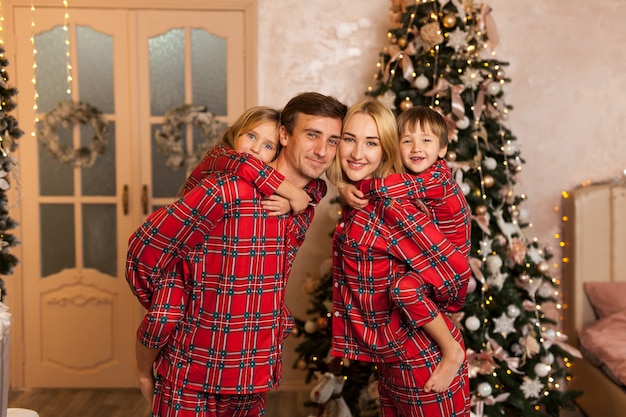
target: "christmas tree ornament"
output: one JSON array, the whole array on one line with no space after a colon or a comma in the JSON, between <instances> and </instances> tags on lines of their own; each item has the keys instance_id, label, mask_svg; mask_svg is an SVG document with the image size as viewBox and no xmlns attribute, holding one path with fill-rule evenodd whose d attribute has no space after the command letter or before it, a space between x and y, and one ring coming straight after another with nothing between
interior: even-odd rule
<instances>
[{"instance_id":1,"label":"christmas tree ornament","mask_svg":"<svg viewBox=\"0 0 626 417\"><path fill-rule=\"evenodd\" d=\"M430 84L429 80L424 74L420 74L415 80L414 84L417 89L423 90L427 88Z\"/></svg>"},{"instance_id":2,"label":"christmas tree ornament","mask_svg":"<svg viewBox=\"0 0 626 417\"><path fill-rule=\"evenodd\" d=\"M304 329L306 333L311 334L316 333L318 329L317 326L317 325L314 321L310 320L307 320L304 325Z\"/></svg>"},{"instance_id":3,"label":"christmas tree ornament","mask_svg":"<svg viewBox=\"0 0 626 417\"><path fill-rule=\"evenodd\" d=\"M488 93L493 96L497 95L501 90L500 84L497 82L492 82L488 85L487 89Z\"/></svg>"},{"instance_id":4,"label":"christmas tree ornament","mask_svg":"<svg viewBox=\"0 0 626 417\"><path fill-rule=\"evenodd\" d=\"M516 305L512 304L511 304L507 306L507 315L510 317L514 318L519 317L520 313L521 315L521 310Z\"/></svg>"},{"instance_id":5,"label":"christmas tree ornament","mask_svg":"<svg viewBox=\"0 0 626 417\"><path fill-rule=\"evenodd\" d=\"M468 117L466 116L463 117L455 122L456 125L458 129L463 130L464 130L468 128L470 124L470 121Z\"/></svg>"},{"instance_id":6,"label":"christmas tree ornament","mask_svg":"<svg viewBox=\"0 0 626 417\"><path fill-rule=\"evenodd\" d=\"M487 213L488 212L488 208L484 205L479 205L477 206L476 206L474 211L476 215L483 215Z\"/></svg>"},{"instance_id":7,"label":"christmas tree ornament","mask_svg":"<svg viewBox=\"0 0 626 417\"><path fill-rule=\"evenodd\" d=\"M551 366L547 364L543 363L537 363L534 367L534 371L537 376L542 377L546 377L550 371L551 370Z\"/></svg>"},{"instance_id":8,"label":"christmas tree ornament","mask_svg":"<svg viewBox=\"0 0 626 417\"><path fill-rule=\"evenodd\" d=\"M449 150L446 154L446 159L451 162L456 161L457 157L457 153L455 151Z\"/></svg>"},{"instance_id":9,"label":"christmas tree ornament","mask_svg":"<svg viewBox=\"0 0 626 417\"><path fill-rule=\"evenodd\" d=\"M318 317L315 322L317 329L322 330L324 330L328 328L329 322L328 318L324 317Z\"/></svg>"},{"instance_id":10,"label":"christmas tree ornament","mask_svg":"<svg viewBox=\"0 0 626 417\"><path fill-rule=\"evenodd\" d=\"M541 297L546 299L549 298L554 297L555 293L555 291L553 287L550 283L546 282L543 282L539 288L538 287L537 294Z\"/></svg>"},{"instance_id":11,"label":"christmas tree ornament","mask_svg":"<svg viewBox=\"0 0 626 417\"><path fill-rule=\"evenodd\" d=\"M530 275L526 273L523 273L516 277L516 281L518 282L520 286L524 286L528 284L530 280Z\"/></svg>"},{"instance_id":12,"label":"christmas tree ornament","mask_svg":"<svg viewBox=\"0 0 626 417\"><path fill-rule=\"evenodd\" d=\"M553 354L549 352L547 354L541 357L541 361L546 364L551 365L554 361L555 358Z\"/></svg>"},{"instance_id":13,"label":"christmas tree ornament","mask_svg":"<svg viewBox=\"0 0 626 417\"><path fill-rule=\"evenodd\" d=\"M455 27L457 22L457 18L456 15L450 13L445 15L442 22L444 27L448 29L454 28Z\"/></svg>"},{"instance_id":14,"label":"christmas tree ornament","mask_svg":"<svg viewBox=\"0 0 626 417\"><path fill-rule=\"evenodd\" d=\"M483 176L483 185L487 188L491 188L495 184L495 180L494 177L488 174Z\"/></svg>"},{"instance_id":15,"label":"christmas tree ornament","mask_svg":"<svg viewBox=\"0 0 626 417\"><path fill-rule=\"evenodd\" d=\"M412 101L407 97L407 98L400 103L400 107L402 111L405 111L413 107L414 106Z\"/></svg>"},{"instance_id":16,"label":"christmas tree ornament","mask_svg":"<svg viewBox=\"0 0 626 417\"><path fill-rule=\"evenodd\" d=\"M477 390L478 394L483 397L487 397L491 395L492 393L492 388L490 384L486 382L483 382L478 385Z\"/></svg>"},{"instance_id":17,"label":"christmas tree ornament","mask_svg":"<svg viewBox=\"0 0 626 417\"><path fill-rule=\"evenodd\" d=\"M480 320L475 316L469 316L465 321L465 328L471 331L475 331L479 329L480 327Z\"/></svg>"},{"instance_id":18,"label":"christmas tree ornament","mask_svg":"<svg viewBox=\"0 0 626 417\"><path fill-rule=\"evenodd\" d=\"M514 156L517 151L517 149L515 145L511 143L508 143L504 145L502 149L504 154L507 156Z\"/></svg>"},{"instance_id":19,"label":"christmas tree ornament","mask_svg":"<svg viewBox=\"0 0 626 417\"><path fill-rule=\"evenodd\" d=\"M549 272L549 265L547 262L543 261L537 264L537 271L541 272L540 273L545 275L546 274Z\"/></svg>"},{"instance_id":20,"label":"christmas tree ornament","mask_svg":"<svg viewBox=\"0 0 626 417\"><path fill-rule=\"evenodd\" d=\"M490 170L495 170L497 167L497 162L494 158L490 157L487 157L483 159L482 164L485 169Z\"/></svg>"}]
</instances>

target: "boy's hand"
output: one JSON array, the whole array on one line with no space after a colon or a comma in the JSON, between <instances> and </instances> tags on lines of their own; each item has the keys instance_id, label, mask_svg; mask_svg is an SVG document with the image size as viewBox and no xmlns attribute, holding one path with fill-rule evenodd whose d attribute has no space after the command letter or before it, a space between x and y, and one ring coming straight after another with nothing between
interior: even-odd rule
<instances>
[{"instance_id":1,"label":"boy's hand","mask_svg":"<svg viewBox=\"0 0 626 417\"><path fill-rule=\"evenodd\" d=\"M355 209L362 209L366 207L369 201L368 199L363 199L363 193L359 190L353 185L349 184L342 187L338 189L340 195L340 199L346 204L350 206Z\"/></svg>"}]
</instances>

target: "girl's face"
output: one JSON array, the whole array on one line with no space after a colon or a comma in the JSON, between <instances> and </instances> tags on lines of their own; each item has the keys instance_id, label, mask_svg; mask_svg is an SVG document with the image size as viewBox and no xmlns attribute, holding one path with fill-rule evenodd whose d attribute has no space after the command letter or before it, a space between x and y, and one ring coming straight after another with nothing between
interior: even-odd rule
<instances>
[{"instance_id":1,"label":"girl's face","mask_svg":"<svg viewBox=\"0 0 626 417\"><path fill-rule=\"evenodd\" d=\"M428 126L423 126L418 122L414 131L407 131L403 132L400 138L400 151L402 163L408 171L414 174L419 174L425 171L434 164L440 157L444 157L447 151L447 147L440 148L439 143L439 138L433 134Z\"/></svg>"},{"instance_id":2,"label":"girl's face","mask_svg":"<svg viewBox=\"0 0 626 417\"><path fill-rule=\"evenodd\" d=\"M257 125L252 129L238 136L234 141L234 151L241 153L247 153L252 155L266 163L271 162L275 157L277 153L279 144L278 133L275 122L263 122Z\"/></svg>"},{"instance_id":3,"label":"girl's face","mask_svg":"<svg viewBox=\"0 0 626 417\"><path fill-rule=\"evenodd\" d=\"M376 123L372 116L364 113L356 113L347 121L338 150L338 156L341 168L345 175L353 182L371 178L379 167L383 159L383 152Z\"/></svg>"}]
</instances>

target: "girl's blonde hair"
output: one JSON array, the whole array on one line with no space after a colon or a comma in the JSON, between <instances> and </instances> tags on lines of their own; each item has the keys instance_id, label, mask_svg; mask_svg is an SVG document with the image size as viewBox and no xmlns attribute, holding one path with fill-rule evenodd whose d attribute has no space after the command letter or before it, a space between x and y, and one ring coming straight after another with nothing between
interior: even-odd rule
<instances>
[{"instance_id":1,"label":"girl's blonde hair","mask_svg":"<svg viewBox=\"0 0 626 417\"><path fill-rule=\"evenodd\" d=\"M350 107L344 119L343 124L344 128L352 117L356 114L366 114L371 116L374 120L377 128L383 155L382 161L373 174L374 177L384 177L393 173L400 173L404 172L400 157L398 145L399 140L396 119L394 114L389 108L379 101L372 99L366 99L355 104ZM339 158L339 153L337 152L334 161L327 170L326 175L330 182L337 187L350 182L344 175L341 169Z\"/></svg>"},{"instance_id":2,"label":"girl's blonde hair","mask_svg":"<svg viewBox=\"0 0 626 417\"><path fill-rule=\"evenodd\" d=\"M260 124L267 122L275 123L277 139L281 120L280 112L278 110L265 106L254 106L245 111L222 135L222 140L223 144L234 150L235 139L241 135L253 129ZM277 149L276 156L279 152L281 147L280 141L277 141Z\"/></svg>"}]
</instances>

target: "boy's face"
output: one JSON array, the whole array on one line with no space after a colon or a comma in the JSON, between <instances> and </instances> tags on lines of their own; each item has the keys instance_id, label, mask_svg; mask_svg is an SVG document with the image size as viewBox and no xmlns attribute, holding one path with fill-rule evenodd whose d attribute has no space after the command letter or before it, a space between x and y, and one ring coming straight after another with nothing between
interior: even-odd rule
<instances>
[{"instance_id":1,"label":"boy's face","mask_svg":"<svg viewBox=\"0 0 626 417\"><path fill-rule=\"evenodd\" d=\"M400 138L400 151L402 163L409 172L415 174L419 174L425 171L435 163L440 157L444 157L447 151L447 147L440 148L438 136L434 135L428 126L423 126L418 122L415 127L415 131L403 131Z\"/></svg>"}]
</instances>

